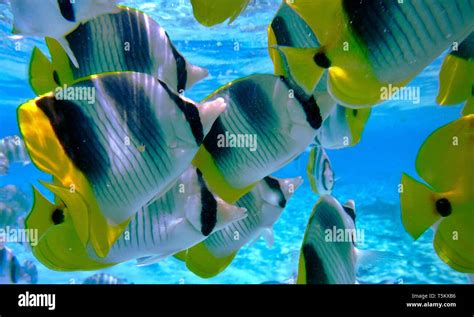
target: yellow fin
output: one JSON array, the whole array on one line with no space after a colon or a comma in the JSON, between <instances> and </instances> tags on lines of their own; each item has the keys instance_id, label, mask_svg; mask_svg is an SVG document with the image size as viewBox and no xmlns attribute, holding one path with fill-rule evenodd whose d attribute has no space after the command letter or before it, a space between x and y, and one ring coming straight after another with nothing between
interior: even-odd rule
<instances>
[{"instance_id":1,"label":"yellow fin","mask_svg":"<svg viewBox=\"0 0 474 317\"><path fill-rule=\"evenodd\" d=\"M306 277L306 266L303 253L304 252L300 251L299 261L298 268L298 272L296 284L307 284Z\"/></svg>"},{"instance_id":2,"label":"yellow fin","mask_svg":"<svg viewBox=\"0 0 474 317\"><path fill-rule=\"evenodd\" d=\"M53 193L63 202L67 209L72 211L77 210L88 210L88 209L79 193L75 191L71 192L70 188L66 188L57 186L43 182L40 183ZM67 213L76 229L76 232L79 239L84 247L87 245L88 239L89 223L88 225L89 217L83 217L82 215L75 212Z\"/></svg>"},{"instance_id":3,"label":"yellow fin","mask_svg":"<svg viewBox=\"0 0 474 317\"><path fill-rule=\"evenodd\" d=\"M173 255L175 258L181 261L186 262L187 252L187 250L186 250L179 252Z\"/></svg>"},{"instance_id":4,"label":"yellow fin","mask_svg":"<svg viewBox=\"0 0 474 317\"><path fill-rule=\"evenodd\" d=\"M74 219L84 219L81 221L77 221L73 224L80 226L85 223L89 224L88 234L85 236L85 229L80 227L76 228L77 232L81 233L81 240L90 241L96 252L100 257L105 257L108 253L112 245L125 229L130 220L118 225L111 225L100 211L99 207L90 184L82 172L76 168L65 152L56 136L49 120L46 116L36 104L37 100L46 96L42 96L20 106L17 111L17 116L21 133L29 154L34 165L44 172L52 175L56 183L61 186L75 191L79 193L85 201L88 208L86 209L81 208L71 209L70 213L74 214Z\"/></svg>"},{"instance_id":5,"label":"yellow fin","mask_svg":"<svg viewBox=\"0 0 474 317\"><path fill-rule=\"evenodd\" d=\"M465 205L465 211L455 210L456 213L449 216L441 222L437 230L434 240L434 247L439 257L451 267L457 271L465 273L474 273L474 250L473 246L474 236L474 220L472 206L472 205Z\"/></svg>"},{"instance_id":6,"label":"yellow fin","mask_svg":"<svg viewBox=\"0 0 474 317\"><path fill-rule=\"evenodd\" d=\"M43 264L50 269L61 271L95 270L115 265L114 263L103 264L90 259L84 245L77 234L73 225L66 206L58 206L51 203L34 187L34 202L33 207L25 222L26 228L38 230L38 245L32 245L32 251L36 258ZM57 224L53 222L52 213L59 209L65 212L64 222Z\"/></svg>"},{"instance_id":7,"label":"yellow fin","mask_svg":"<svg viewBox=\"0 0 474 317\"><path fill-rule=\"evenodd\" d=\"M187 250L186 264L187 268L195 274L202 278L210 278L215 276L225 270L232 261L237 253L235 252L228 256L223 258L217 258L208 250L203 242L202 242Z\"/></svg>"},{"instance_id":8,"label":"yellow fin","mask_svg":"<svg viewBox=\"0 0 474 317\"><path fill-rule=\"evenodd\" d=\"M202 173L210 190L215 194L227 202L231 204L235 202L240 198L247 193L251 191L255 184L249 186L241 189L232 187L225 179L218 169L214 162L212 157L203 145L198 149L198 152L193 160L192 164L199 169Z\"/></svg>"},{"instance_id":9,"label":"yellow fin","mask_svg":"<svg viewBox=\"0 0 474 317\"><path fill-rule=\"evenodd\" d=\"M29 68L29 79L30 85L36 95L41 95L53 91L60 84L55 81L54 74L54 68L51 62L43 53L38 47L34 47L31 58Z\"/></svg>"},{"instance_id":10,"label":"yellow fin","mask_svg":"<svg viewBox=\"0 0 474 317\"><path fill-rule=\"evenodd\" d=\"M371 112L371 108L367 108L355 109L345 108L346 116L347 121L351 132L352 137L352 141L351 145L355 145L359 143L366 124L370 116Z\"/></svg>"},{"instance_id":11,"label":"yellow fin","mask_svg":"<svg viewBox=\"0 0 474 317\"><path fill-rule=\"evenodd\" d=\"M319 48L296 48L279 46L274 48L280 52L286 61L287 68L285 72L305 91L307 95L311 95L314 91L324 73L325 69L318 66L314 60L314 56L323 49Z\"/></svg>"},{"instance_id":12,"label":"yellow fin","mask_svg":"<svg viewBox=\"0 0 474 317\"><path fill-rule=\"evenodd\" d=\"M408 175L404 173L402 177L402 181L403 191L400 195L402 222L406 230L414 239L418 239L424 232L438 221L442 216L435 210L436 194L427 186L417 181Z\"/></svg>"},{"instance_id":13,"label":"yellow fin","mask_svg":"<svg viewBox=\"0 0 474 317\"><path fill-rule=\"evenodd\" d=\"M42 239L41 238L54 224L51 218L51 213L58 207L54 204L53 204L48 200L39 192L37 188L33 187L33 205L32 209L25 219L25 227L28 229L36 229L38 233L38 239Z\"/></svg>"},{"instance_id":14,"label":"yellow fin","mask_svg":"<svg viewBox=\"0 0 474 317\"><path fill-rule=\"evenodd\" d=\"M474 136L474 115L467 115L436 130L428 137L421 147L416 160L416 169L419 175L438 192L446 192L458 187L463 187L467 188L472 187L472 179L465 175L472 175L472 165L474 161ZM451 168L446 165L449 163Z\"/></svg>"},{"instance_id":15,"label":"yellow fin","mask_svg":"<svg viewBox=\"0 0 474 317\"><path fill-rule=\"evenodd\" d=\"M453 105L461 103L466 100L471 96L472 89L474 82L474 61L470 61L450 54L444 60L440 73L440 84L439 93L437 97L437 103L441 105Z\"/></svg>"},{"instance_id":16,"label":"yellow fin","mask_svg":"<svg viewBox=\"0 0 474 317\"><path fill-rule=\"evenodd\" d=\"M52 64L54 69L57 73L58 80L62 84L71 84L75 81L71 66L69 57L64 49L58 41L52 38L46 37L46 43L50 52L52 59Z\"/></svg>"},{"instance_id":17,"label":"yellow fin","mask_svg":"<svg viewBox=\"0 0 474 317\"><path fill-rule=\"evenodd\" d=\"M240 14L247 6L250 0L235 0L231 1L225 0L191 0L194 15L197 21L203 25L209 27L214 25L219 24L229 19L229 23L235 20Z\"/></svg>"},{"instance_id":18,"label":"yellow fin","mask_svg":"<svg viewBox=\"0 0 474 317\"><path fill-rule=\"evenodd\" d=\"M317 194L318 194L318 187L317 180L314 175L316 167L315 164L315 159L317 152L317 148L313 147L310 152L308 160L307 170L307 174L310 184L311 189Z\"/></svg>"}]
</instances>

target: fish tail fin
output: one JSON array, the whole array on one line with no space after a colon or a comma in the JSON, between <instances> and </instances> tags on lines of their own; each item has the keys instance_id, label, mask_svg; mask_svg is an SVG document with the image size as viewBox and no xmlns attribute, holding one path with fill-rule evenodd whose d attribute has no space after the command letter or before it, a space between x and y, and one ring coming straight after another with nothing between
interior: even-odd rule
<instances>
[{"instance_id":1,"label":"fish tail fin","mask_svg":"<svg viewBox=\"0 0 474 317\"><path fill-rule=\"evenodd\" d=\"M193 85L202 80L206 78L209 74L209 73L208 69L193 65L192 65L188 63L187 70L188 74L186 86L188 88L192 87Z\"/></svg>"},{"instance_id":2,"label":"fish tail fin","mask_svg":"<svg viewBox=\"0 0 474 317\"><path fill-rule=\"evenodd\" d=\"M437 103L441 105L454 105L463 102L471 96L473 84L472 75L474 71L474 61L470 61L450 54L444 60L440 73L440 83L439 92L437 98Z\"/></svg>"},{"instance_id":3,"label":"fish tail fin","mask_svg":"<svg viewBox=\"0 0 474 317\"><path fill-rule=\"evenodd\" d=\"M30 60L29 71L29 79L30 85L32 89L36 95L42 95L49 92L54 91L55 88L60 85L52 63L37 46L33 50L32 55Z\"/></svg>"},{"instance_id":4,"label":"fish tail fin","mask_svg":"<svg viewBox=\"0 0 474 317\"><path fill-rule=\"evenodd\" d=\"M442 217L434 209L434 193L431 188L415 180L415 179L404 173L402 177L402 190L400 194L402 222L406 230L414 239L418 239L426 230L438 221Z\"/></svg>"},{"instance_id":5,"label":"fish tail fin","mask_svg":"<svg viewBox=\"0 0 474 317\"><path fill-rule=\"evenodd\" d=\"M323 51L323 48L297 48L281 46L272 47L279 51L286 62L286 74L292 78L305 92L307 95L311 95L314 91L323 74L326 69L317 65L314 58L321 52Z\"/></svg>"},{"instance_id":6,"label":"fish tail fin","mask_svg":"<svg viewBox=\"0 0 474 317\"><path fill-rule=\"evenodd\" d=\"M204 242L202 242L188 249L186 259L186 265L189 270L198 276L202 278L210 278L215 276L225 270L232 261L237 253L236 251L230 255L223 258L219 258L215 256L209 251Z\"/></svg>"}]
</instances>

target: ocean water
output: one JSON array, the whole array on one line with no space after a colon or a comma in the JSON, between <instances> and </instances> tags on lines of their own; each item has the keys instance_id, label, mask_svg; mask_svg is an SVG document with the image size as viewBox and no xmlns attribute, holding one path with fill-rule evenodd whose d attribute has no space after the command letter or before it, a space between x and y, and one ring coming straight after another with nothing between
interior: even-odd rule
<instances>
[{"instance_id":1,"label":"ocean water","mask_svg":"<svg viewBox=\"0 0 474 317\"><path fill-rule=\"evenodd\" d=\"M337 179L333 195L342 202L351 199L355 199L357 211L357 227L365 230L365 240L361 247L365 250L374 250L386 255L372 261L373 265L361 269L358 277L362 282L377 283L388 279L404 283L467 283L466 275L452 270L438 258L432 246L433 232L428 230L418 241L413 241L401 224L398 187L403 171L415 176L414 164L417 153L424 140L435 130L459 117L461 106L439 107L434 103L438 88L438 75L443 56L440 56L409 84L421 89L421 103L389 101L374 108L360 143L352 148L328 151ZM199 101L221 86L233 80L258 73L273 73L273 67L268 54L266 30L281 1L275 0L255 0L232 25L223 24L212 28L201 27L194 19L191 6L187 0L143 1L121 1L121 3L141 10L149 14L166 29L171 39L190 62L209 69L210 76L185 93L187 97ZM202 279L187 270L185 264L171 257L151 266L137 267L133 260L102 271L137 284L142 283L170 284L209 283L219 284L230 283L247 284L286 280L294 275L297 269L299 252L308 218L318 197L310 189L307 181L297 191L274 227L275 242L272 248L268 248L262 239L243 248L230 266L218 276L210 279ZM12 19L7 0L0 0L0 108L0 138L19 133L16 117L16 109L22 103L35 97L28 84L27 71L32 48L36 45L46 52L42 39L14 37L10 34ZM21 262L26 259L36 261L39 272L39 283L79 283L96 272L53 272L37 262L26 247L16 244L9 244ZM38 179L49 179L31 164L26 166L13 165L8 176L0 176L0 188L11 183L19 187L31 199L31 185L38 185ZM274 175L283 177L305 176L307 152Z\"/></svg>"}]
</instances>

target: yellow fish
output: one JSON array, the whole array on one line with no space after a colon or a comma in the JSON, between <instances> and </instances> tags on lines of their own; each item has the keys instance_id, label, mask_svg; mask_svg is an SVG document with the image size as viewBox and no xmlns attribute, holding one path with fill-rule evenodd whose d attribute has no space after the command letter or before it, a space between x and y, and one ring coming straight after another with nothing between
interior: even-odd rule
<instances>
[{"instance_id":1,"label":"yellow fish","mask_svg":"<svg viewBox=\"0 0 474 317\"><path fill-rule=\"evenodd\" d=\"M403 191L400 195L401 203L402 221L407 231L414 239L418 239L428 228L433 227L435 231L434 247L439 257L455 270L468 273L474 273L474 171L473 167L474 157L474 115L468 115L440 128L430 135L421 147L416 160L416 168L419 175L428 185L422 183L405 174L402 178Z\"/></svg>"},{"instance_id":2,"label":"yellow fish","mask_svg":"<svg viewBox=\"0 0 474 317\"><path fill-rule=\"evenodd\" d=\"M208 27L216 25L221 23L229 19L229 24L233 22L245 9L249 5L250 0L234 0L230 1L226 0L191 0L194 15L197 21L203 25Z\"/></svg>"},{"instance_id":3,"label":"yellow fish","mask_svg":"<svg viewBox=\"0 0 474 317\"><path fill-rule=\"evenodd\" d=\"M439 93L437 97L438 104L443 105L453 105L466 102L462 115L474 114L474 33L471 33L470 36L461 43L456 43L457 47L453 47L452 51L444 60L440 73L440 84Z\"/></svg>"},{"instance_id":4,"label":"yellow fish","mask_svg":"<svg viewBox=\"0 0 474 317\"><path fill-rule=\"evenodd\" d=\"M295 78L304 78L311 71L306 89L313 90L325 70L329 70L328 88L331 94L342 105L355 108L369 107L381 101L381 90L391 84L393 88L404 86L454 42L463 40L474 30L474 9L470 0L446 1L421 0L417 1L367 0L304 0L292 1L285 2L304 19L316 35L319 45L311 48L296 48L288 46L281 46L277 49L287 57L290 71Z\"/></svg>"}]
</instances>

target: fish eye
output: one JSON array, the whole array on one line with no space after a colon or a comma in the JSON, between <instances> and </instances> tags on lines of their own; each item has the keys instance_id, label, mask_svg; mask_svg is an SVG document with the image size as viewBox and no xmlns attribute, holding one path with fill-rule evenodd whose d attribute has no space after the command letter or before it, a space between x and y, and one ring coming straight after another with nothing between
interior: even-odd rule
<instances>
[{"instance_id":1,"label":"fish eye","mask_svg":"<svg viewBox=\"0 0 474 317\"><path fill-rule=\"evenodd\" d=\"M353 109L352 112L353 112L353 116L356 117L357 117L358 113L358 110L357 109Z\"/></svg>"},{"instance_id":2,"label":"fish eye","mask_svg":"<svg viewBox=\"0 0 474 317\"><path fill-rule=\"evenodd\" d=\"M65 218L63 210L57 208L57 209L54 210L51 217L52 220L55 225L58 225L64 222L64 218Z\"/></svg>"},{"instance_id":3,"label":"fish eye","mask_svg":"<svg viewBox=\"0 0 474 317\"><path fill-rule=\"evenodd\" d=\"M331 67L331 62L327 56L324 52L319 52L315 54L314 58L313 58L316 64L317 65L322 68L326 69L330 67Z\"/></svg>"},{"instance_id":4,"label":"fish eye","mask_svg":"<svg viewBox=\"0 0 474 317\"><path fill-rule=\"evenodd\" d=\"M436 209L439 214L443 217L445 217L449 216L452 212L452 206L449 200L445 198L442 198L436 201Z\"/></svg>"}]
</instances>

